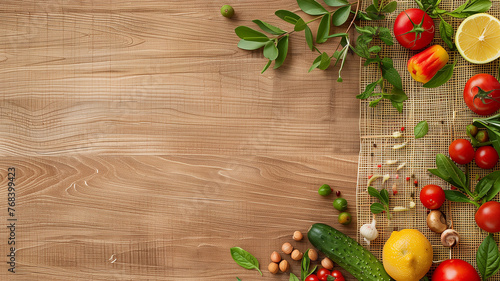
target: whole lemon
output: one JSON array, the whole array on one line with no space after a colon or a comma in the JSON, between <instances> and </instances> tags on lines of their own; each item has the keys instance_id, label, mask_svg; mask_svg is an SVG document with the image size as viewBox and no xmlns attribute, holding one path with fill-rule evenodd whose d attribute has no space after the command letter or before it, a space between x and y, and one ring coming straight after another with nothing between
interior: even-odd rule
<instances>
[{"instance_id":1,"label":"whole lemon","mask_svg":"<svg viewBox=\"0 0 500 281\"><path fill-rule=\"evenodd\" d=\"M427 238L420 232L414 229L404 229L400 231L394 231L383 247L383 252L382 254L384 267L388 274L397 281L417 281L424 277L429 270L432 264L433 254L433 250L431 245Z\"/></svg>"}]
</instances>

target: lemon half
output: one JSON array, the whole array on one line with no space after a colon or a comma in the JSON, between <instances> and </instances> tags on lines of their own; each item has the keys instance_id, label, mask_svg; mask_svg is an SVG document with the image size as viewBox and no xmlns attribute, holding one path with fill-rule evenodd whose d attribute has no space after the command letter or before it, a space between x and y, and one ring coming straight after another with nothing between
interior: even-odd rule
<instances>
[{"instance_id":1,"label":"lemon half","mask_svg":"<svg viewBox=\"0 0 500 281\"><path fill-rule=\"evenodd\" d=\"M486 13L479 13L471 16L465 19L460 25L456 33L455 42L459 53L469 62L477 64L482 64L490 62L500 57L500 20Z\"/></svg>"}]
</instances>

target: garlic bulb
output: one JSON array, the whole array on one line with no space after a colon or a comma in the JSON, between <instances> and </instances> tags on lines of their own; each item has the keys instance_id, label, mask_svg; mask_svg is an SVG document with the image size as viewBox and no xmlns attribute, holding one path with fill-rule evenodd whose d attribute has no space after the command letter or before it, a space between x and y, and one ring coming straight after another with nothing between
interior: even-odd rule
<instances>
[{"instance_id":1,"label":"garlic bulb","mask_svg":"<svg viewBox=\"0 0 500 281\"><path fill-rule=\"evenodd\" d=\"M374 217L371 224L364 224L360 229L360 233L364 238L364 239L369 246L370 244L370 242L378 237L378 231L376 228L376 222L375 217Z\"/></svg>"}]
</instances>

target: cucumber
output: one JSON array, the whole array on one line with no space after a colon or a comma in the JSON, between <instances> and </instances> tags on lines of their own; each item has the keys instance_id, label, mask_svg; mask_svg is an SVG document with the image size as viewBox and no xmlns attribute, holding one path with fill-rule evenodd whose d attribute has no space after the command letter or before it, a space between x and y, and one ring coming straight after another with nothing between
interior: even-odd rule
<instances>
[{"instance_id":1,"label":"cucumber","mask_svg":"<svg viewBox=\"0 0 500 281\"><path fill-rule=\"evenodd\" d=\"M312 225L308 232L308 239L318 250L322 252L333 261L346 270L359 280L370 281L388 281L392 280L385 270L382 263L375 256L356 241L330 226L318 223Z\"/></svg>"}]
</instances>

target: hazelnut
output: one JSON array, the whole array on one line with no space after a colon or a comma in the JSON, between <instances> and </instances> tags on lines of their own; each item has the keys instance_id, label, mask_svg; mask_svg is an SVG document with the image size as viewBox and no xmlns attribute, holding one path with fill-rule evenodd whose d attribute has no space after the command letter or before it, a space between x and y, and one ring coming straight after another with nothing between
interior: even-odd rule
<instances>
[{"instance_id":1,"label":"hazelnut","mask_svg":"<svg viewBox=\"0 0 500 281\"><path fill-rule=\"evenodd\" d=\"M288 242L283 244L281 250L282 248L282 251L286 254L291 254L293 250L293 246Z\"/></svg>"},{"instance_id":2,"label":"hazelnut","mask_svg":"<svg viewBox=\"0 0 500 281\"><path fill-rule=\"evenodd\" d=\"M279 269L279 265L277 263L271 262L268 267L269 272L273 274L274 274L278 273Z\"/></svg>"},{"instance_id":3,"label":"hazelnut","mask_svg":"<svg viewBox=\"0 0 500 281\"><path fill-rule=\"evenodd\" d=\"M295 231L293 234L293 239L296 241L301 241L303 238L303 234L299 231Z\"/></svg>"},{"instance_id":4,"label":"hazelnut","mask_svg":"<svg viewBox=\"0 0 500 281\"><path fill-rule=\"evenodd\" d=\"M287 260L282 260L279 264L279 268L281 272L285 272L289 270L289 264Z\"/></svg>"},{"instance_id":5,"label":"hazelnut","mask_svg":"<svg viewBox=\"0 0 500 281\"><path fill-rule=\"evenodd\" d=\"M309 259L312 261L316 261L318 259L318 255L317 251L313 249L309 249L308 254Z\"/></svg>"},{"instance_id":6,"label":"hazelnut","mask_svg":"<svg viewBox=\"0 0 500 281\"><path fill-rule=\"evenodd\" d=\"M271 254L271 259L273 262L278 263L281 261L281 257L279 253L275 251Z\"/></svg>"},{"instance_id":7,"label":"hazelnut","mask_svg":"<svg viewBox=\"0 0 500 281\"><path fill-rule=\"evenodd\" d=\"M334 266L333 261L330 259L326 257L321 261L321 265L325 268L329 270L332 270Z\"/></svg>"},{"instance_id":8,"label":"hazelnut","mask_svg":"<svg viewBox=\"0 0 500 281\"><path fill-rule=\"evenodd\" d=\"M291 257L292 259L297 261L302 259L303 255L303 253L302 253L297 249L296 249L291 253Z\"/></svg>"}]
</instances>

